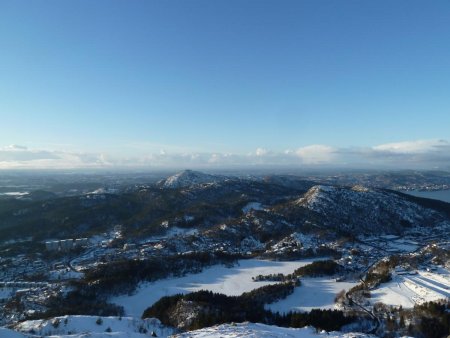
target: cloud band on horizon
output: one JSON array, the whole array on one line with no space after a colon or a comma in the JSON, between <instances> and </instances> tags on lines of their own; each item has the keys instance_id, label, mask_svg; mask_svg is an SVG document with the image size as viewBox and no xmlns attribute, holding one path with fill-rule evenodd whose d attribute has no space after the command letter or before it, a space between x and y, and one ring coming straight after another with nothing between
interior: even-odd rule
<instances>
[{"instance_id":1,"label":"cloud band on horizon","mask_svg":"<svg viewBox=\"0 0 450 338\"><path fill-rule=\"evenodd\" d=\"M317 144L283 151L273 151L263 148L258 148L253 152L246 154L194 152L170 152L165 150L140 156L126 157L118 157L111 154L75 152L37 149L31 149L27 147L18 145L12 145L0 148L0 169L47 169L132 168L204 168L286 167L336 167L361 168L414 169L450 169L450 142L442 139L420 140L381 144L371 147L335 147Z\"/></svg>"}]
</instances>

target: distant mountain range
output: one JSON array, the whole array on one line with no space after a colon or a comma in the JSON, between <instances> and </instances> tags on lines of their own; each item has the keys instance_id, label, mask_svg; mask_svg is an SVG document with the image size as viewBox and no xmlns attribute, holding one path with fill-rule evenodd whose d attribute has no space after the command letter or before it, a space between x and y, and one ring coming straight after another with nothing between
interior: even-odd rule
<instances>
[{"instance_id":1,"label":"distant mountain range","mask_svg":"<svg viewBox=\"0 0 450 338\"><path fill-rule=\"evenodd\" d=\"M216 227L222 223L237 226L246 222L246 216L242 209L249 203L258 203L264 206L263 210L250 211L261 219L270 220L271 226L253 228L255 238L274 230L281 234L293 229L285 229L287 224L293 224L296 231L310 231L314 228L335 233L400 233L405 229L416 226L432 226L449 218L450 207L448 203L418 198L392 191L359 186L347 187L321 184L292 176L269 176L261 178L241 178L207 174L186 170L153 184L137 186L115 193L105 193L99 190L95 193L61 198L49 193L44 199L6 199L0 206L0 239L5 240L30 236L38 240L50 238L66 238L72 236L89 236L103 232L118 224L122 225L126 237L137 237L163 233L173 226L216 232ZM249 227L245 227L245 232L248 236Z\"/></svg>"}]
</instances>

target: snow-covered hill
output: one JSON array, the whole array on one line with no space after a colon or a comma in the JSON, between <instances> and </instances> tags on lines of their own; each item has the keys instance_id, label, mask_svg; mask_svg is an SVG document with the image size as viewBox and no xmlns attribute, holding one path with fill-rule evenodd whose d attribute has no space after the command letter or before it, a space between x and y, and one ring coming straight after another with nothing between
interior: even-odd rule
<instances>
[{"instance_id":1,"label":"snow-covered hill","mask_svg":"<svg viewBox=\"0 0 450 338\"><path fill-rule=\"evenodd\" d=\"M262 324L246 323L239 324L225 324L179 334L174 336L174 338L232 338L236 337L259 338L276 338L280 337L305 338L321 338L319 337L336 338L340 337L345 338L367 338L375 336L359 333L352 333L328 332L316 333L314 328L306 327L298 329L294 328L286 328Z\"/></svg>"},{"instance_id":2,"label":"snow-covered hill","mask_svg":"<svg viewBox=\"0 0 450 338\"><path fill-rule=\"evenodd\" d=\"M0 337L11 338L31 338L40 337L63 338L142 338L154 336L162 338L220 338L242 337L253 338L280 338L284 337L301 338L318 338L322 337L333 338L371 338L375 336L361 333L323 332L317 333L313 327L295 328L287 328L256 323L223 324L198 330L175 334L172 329L164 327L155 319L143 320L126 317L122 318L114 317L70 316L65 316L46 320L26 321L15 326L17 331L5 328L0 328Z\"/></svg>"},{"instance_id":3,"label":"snow-covered hill","mask_svg":"<svg viewBox=\"0 0 450 338\"><path fill-rule=\"evenodd\" d=\"M197 184L214 183L222 181L227 178L223 176L206 174L201 172L189 170L184 170L159 182L159 185L165 188L172 188L172 189L189 187Z\"/></svg>"},{"instance_id":4,"label":"snow-covered hill","mask_svg":"<svg viewBox=\"0 0 450 338\"><path fill-rule=\"evenodd\" d=\"M303 197L295 201L295 205L300 206L316 213L320 218L320 223L337 228L337 229L347 231L357 234L362 232L371 233L377 232L398 233L407 228L413 226L424 226L432 224L442 216L439 213L433 210L425 208L406 199L395 193L384 190L372 189L361 186L356 186L349 188L331 186L317 185L309 190Z\"/></svg>"},{"instance_id":5,"label":"snow-covered hill","mask_svg":"<svg viewBox=\"0 0 450 338\"><path fill-rule=\"evenodd\" d=\"M86 337L99 338L115 337L119 338L142 338L151 336L153 334L159 337L167 337L174 334L174 330L161 324L159 320L153 318L143 320L130 317L106 317L84 316L63 316L45 320L35 320L25 321L18 324L13 328L21 333L13 331L7 332L3 336L0 329L0 337L9 337L13 338L50 336L54 338L82 338Z\"/></svg>"}]
</instances>

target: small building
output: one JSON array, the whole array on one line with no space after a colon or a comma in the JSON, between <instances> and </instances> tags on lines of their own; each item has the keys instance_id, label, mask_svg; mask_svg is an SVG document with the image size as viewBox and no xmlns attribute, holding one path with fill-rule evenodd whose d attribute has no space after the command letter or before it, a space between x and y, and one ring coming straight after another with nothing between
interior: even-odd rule
<instances>
[{"instance_id":1,"label":"small building","mask_svg":"<svg viewBox=\"0 0 450 338\"><path fill-rule=\"evenodd\" d=\"M83 247L88 245L88 238L77 238L76 240L75 238L74 245L76 247Z\"/></svg>"},{"instance_id":2,"label":"small building","mask_svg":"<svg viewBox=\"0 0 450 338\"><path fill-rule=\"evenodd\" d=\"M62 262L56 262L54 265L54 269L56 269L57 270L66 268L66 264Z\"/></svg>"},{"instance_id":3,"label":"small building","mask_svg":"<svg viewBox=\"0 0 450 338\"><path fill-rule=\"evenodd\" d=\"M67 239L65 240L61 240L60 243L60 247L62 251L68 251L72 249L73 249L74 245L74 240L72 239Z\"/></svg>"},{"instance_id":4,"label":"small building","mask_svg":"<svg viewBox=\"0 0 450 338\"><path fill-rule=\"evenodd\" d=\"M45 244L47 250L50 251L55 251L59 250L59 241L46 241Z\"/></svg>"},{"instance_id":5,"label":"small building","mask_svg":"<svg viewBox=\"0 0 450 338\"><path fill-rule=\"evenodd\" d=\"M124 243L123 249L126 250L131 250L136 249L136 244L132 243L126 243L125 245Z\"/></svg>"}]
</instances>

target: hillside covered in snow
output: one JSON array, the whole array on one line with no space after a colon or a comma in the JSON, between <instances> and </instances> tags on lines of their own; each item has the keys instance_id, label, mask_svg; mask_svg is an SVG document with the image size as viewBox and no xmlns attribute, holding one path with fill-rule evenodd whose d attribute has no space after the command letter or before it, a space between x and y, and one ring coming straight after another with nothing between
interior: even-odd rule
<instances>
[{"instance_id":1,"label":"hillside covered in snow","mask_svg":"<svg viewBox=\"0 0 450 338\"><path fill-rule=\"evenodd\" d=\"M323 337L334 338L365 338L376 337L368 334L333 332L316 332L315 328L307 327L298 329L292 328L286 328L262 324L246 323L242 323L240 324L225 324L175 335L174 338L233 338L237 337L258 338L311 338L319 338Z\"/></svg>"},{"instance_id":2,"label":"hillside covered in snow","mask_svg":"<svg viewBox=\"0 0 450 338\"><path fill-rule=\"evenodd\" d=\"M157 183L164 188L176 189L177 188L185 188L199 184L214 183L223 181L228 178L224 176L217 175L213 175L191 170L184 170L169 177Z\"/></svg>"},{"instance_id":3,"label":"hillside covered in snow","mask_svg":"<svg viewBox=\"0 0 450 338\"><path fill-rule=\"evenodd\" d=\"M327 226L353 234L382 232L391 233L400 233L406 229L416 226L429 226L444 218L442 214L434 210L426 208L413 202L399 194L385 190L369 188L361 186L341 187L318 185L313 187L303 196L294 202L294 206L301 207L313 212L312 219L318 219L321 226Z\"/></svg>"},{"instance_id":4,"label":"hillside covered in snow","mask_svg":"<svg viewBox=\"0 0 450 338\"><path fill-rule=\"evenodd\" d=\"M167 337L175 333L174 329L163 326L158 319L141 319L129 317L113 317L91 316L63 316L53 318L46 320L30 320L19 323L14 326L15 332L11 331L6 333L15 338L14 334L18 337L44 337L65 338L83 338L87 337L98 338L108 338L112 337L123 338L142 338L151 336L158 337ZM2 331L0 331L0 337L10 338L10 336L2 336Z\"/></svg>"},{"instance_id":5,"label":"hillside covered in snow","mask_svg":"<svg viewBox=\"0 0 450 338\"><path fill-rule=\"evenodd\" d=\"M381 335L393 331L413 335L421 334L433 326L443 332L447 329L450 259L450 204L411 196L380 188L320 184L294 176L233 177L205 174L187 170L150 184L131 185L122 190L95 189L79 195L53 196L45 200L9 199L0 209L1 264L0 295L0 324L14 329L14 336L95 337L126 337L139 338L151 335L160 337L200 329L186 334L193 336L280 336L307 337L316 335L309 326L336 332L351 325L353 330ZM235 322L262 323L231 325Z\"/></svg>"}]
</instances>

